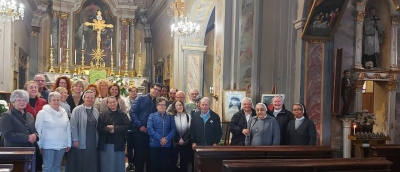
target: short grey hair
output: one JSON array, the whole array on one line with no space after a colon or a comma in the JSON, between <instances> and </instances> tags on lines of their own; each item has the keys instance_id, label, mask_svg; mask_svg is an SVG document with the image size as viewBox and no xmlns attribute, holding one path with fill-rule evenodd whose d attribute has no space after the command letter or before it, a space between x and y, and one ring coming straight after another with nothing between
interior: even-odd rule
<instances>
[{"instance_id":1,"label":"short grey hair","mask_svg":"<svg viewBox=\"0 0 400 172\"><path fill-rule=\"evenodd\" d=\"M13 103L15 102L17 98L24 98L28 101L26 102L29 102L29 95L27 91L20 89L16 89L18 90L15 90L11 93L10 98L10 102Z\"/></svg>"},{"instance_id":2,"label":"short grey hair","mask_svg":"<svg viewBox=\"0 0 400 172\"><path fill-rule=\"evenodd\" d=\"M200 102L204 100L207 100L210 105L211 100L210 102L210 99L207 97L203 97L200 101Z\"/></svg>"},{"instance_id":3,"label":"short grey hair","mask_svg":"<svg viewBox=\"0 0 400 172\"><path fill-rule=\"evenodd\" d=\"M46 77L42 74L37 74L33 77L35 78L39 76L44 77L44 78Z\"/></svg>"},{"instance_id":4,"label":"short grey hair","mask_svg":"<svg viewBox=\"0 0 400 172\"><path fill-rule=\"evenodd\" d=\"M182 91L177 91L176 94L179 94L177 93L182 94L185 96L185 93Z\"/></svg>"},{"instance_id":5,"label":"short grey hair","mask_svg":"<svg viewBox=\"0 0 400 172\"><path fill-rule=\"evenodd\" d=\"M273 99L279 98L283 101L281 102L284 103L284 101L283 97L279 95L280 96L274 96L272 100L273 101L275 100Z\"/></svg>"},{"instance_id":6,"label":"short grey hair","mask_svg":"<svg viewBox=\"0 0 400 172\"><path fill-rule=\"evenodd\" d=\"M61 96L59 92L50 92L48 96L48 102L52 101L51 100L51 98L55 97L59 97L60 99Z\"/></svg>"},{"instance_id":7,"label":"short grey hair","mask_svg":"<svg viewBox=\"0 0 400 172\"><path fill-rule=\"evenodd\" d=\"M254 106L251 98L247 97L243 98L241 101L241 105L242 103L241 109L243 109L243 107L244 101L250 101L252 105L252 108L254 108Z\"/></svg>"}]
</instances>

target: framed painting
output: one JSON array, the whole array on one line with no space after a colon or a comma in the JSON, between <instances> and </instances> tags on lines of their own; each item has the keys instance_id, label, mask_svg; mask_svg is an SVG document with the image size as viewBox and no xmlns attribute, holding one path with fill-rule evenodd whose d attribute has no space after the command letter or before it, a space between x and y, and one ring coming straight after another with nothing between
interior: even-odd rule
<instances>
[{"instance_id":1,"label":"framed painting","mask_svg":"<svg viewBox=\"0 0 400 172\"><path fill-rule=\"evenodd\" d=\"M246 91L241 91L227 90L223 92L224 99L223 97L223 113L222 118L223 116L222 122L230 122L233 115L241 109L241 100L246 97Z\"/></svg>"},{"instance_id":2,"label":"framed painting","mask_svg":"<svg viewBox=\"0 0 400 172\"><path fill-rule=\"evenodd\" d=\"M302 39L306 40L319 41L326 41L332 39L339 25L349 0L314 0L314 2L309 13L302 35Z\"/></svg>"},{"instance_id":3,"label":"framed painting","mask_svg":"<svg viewBox=\"0 0 400 172\"><path fill-rule=\"evenodd\" d=\"M285 94L262 94L261 102L265 104L266 104L268 109L273 110L272 99L277 96L281 96L284 103L285 98Z\"/></svg>"},{"instance_id":4,"label":"framed painting","mask_svg":"<svg viewBox=\"0 0 400 172\"><path fill-rule=\"evenodd\" d=\"M119 29L116 26L116 17L112 13L107 3L105 1L107 0L83 0L79 9L75 11L73 16L74 20L73 27L73 51L76 50L76 62L81 65L82 53L81 49L85 49L84 54L85 66L89 66L92 58L91 54L93 49L96 49L97 45L97 32L93 30L92 26L87 26L83 23L88 22L93 23L93 19L96 19L97 11L101 11L102 17L106 24L112 24L114 28L107 28L102 31L101 36L100 48L104 51L105 57L103 57L106 66L109 66L111 58L111 50L115 51L114 52L114 64L116 61L115 44L116 46L117 42L114 29ZM111 43L111 39L113 39L113 44ZM112 45L115 46L111 48Z\"/></svg>"}]
</instances>

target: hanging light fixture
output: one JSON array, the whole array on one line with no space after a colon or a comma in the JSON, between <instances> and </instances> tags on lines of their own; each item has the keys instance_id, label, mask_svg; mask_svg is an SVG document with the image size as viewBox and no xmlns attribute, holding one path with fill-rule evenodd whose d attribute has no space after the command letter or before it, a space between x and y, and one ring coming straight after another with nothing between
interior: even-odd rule
<instances>
[{"instance_id":1,"label":"hanging light fixture","mask_svg":"<svg viewBox=\"0 0 400 172\"><path fill-rule=\"evenodd\" d=\"M0 0L0 21L4 21L2 22L9 21L13 22L16 20L23 20L24 14L24 9L23 4L20 4L18 7L16 1L14 0Z\"/></svg>"},{"instance_id":2,"label":"hanging light fixture","mask_svg":"<svg viewBox=\"0 0 400 172\"><path fill-rule=\"evenodd\" d=\"M174 22L171 26L171 37L199 37L200 33L200 25L190 21L188 21L188 17L182 15L178 17L178 21L176 25Z\"/></svg>"}]
</instances>

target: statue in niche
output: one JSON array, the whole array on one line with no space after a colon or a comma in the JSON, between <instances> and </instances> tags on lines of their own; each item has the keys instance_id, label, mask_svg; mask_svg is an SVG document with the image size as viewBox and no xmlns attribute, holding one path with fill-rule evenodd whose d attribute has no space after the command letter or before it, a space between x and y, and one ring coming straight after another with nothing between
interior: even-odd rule
<instances>
[{"instance_id":1,"label":"statue in niche","mask_svg":"<svg viewBox=\"0 0 400 172\"><path fill-rule=\"evenodd\" d=\"M364 38L363 63L365 68L370 69L374 67L380 67L378 63L378 61L380 53L380 44L382 43L383 39L383 33L384 31L382 26L380 22L380 18L376 15L376 7L374 6L370 6L368 10L368 12L364 20L363 27L364 25Z\"/></svg>"}]
</instances>

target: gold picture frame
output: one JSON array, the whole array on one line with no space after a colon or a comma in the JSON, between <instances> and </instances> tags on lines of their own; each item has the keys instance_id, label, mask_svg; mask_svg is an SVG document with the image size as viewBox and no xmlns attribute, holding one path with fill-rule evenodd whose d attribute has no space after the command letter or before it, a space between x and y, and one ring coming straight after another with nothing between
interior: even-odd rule
<instances>
[{"instance_id":1,"label":"gold picture frame","mask_svg":"<svg viewBox=\"0 0 400 172\"><path fill-rule=\"evenodd\" d=\"M319 1L315 0L313 3L305 24L302 35L302 39L313 42L324 42L332 39L340 23L349 0L329 0Z\"/></svg>"},{"instance_id":2,"label":"gold picture frame","mask_svg":"<svg viewBox=\"0 0 400 172\"><path fill-rule=\"evenodd\" d=\"M233 115L241 109L241 100L246 97L246 91L228 90L224 90L223 93L223 109L222 122L230 122Z\"/></svg>"}]
</instances>

